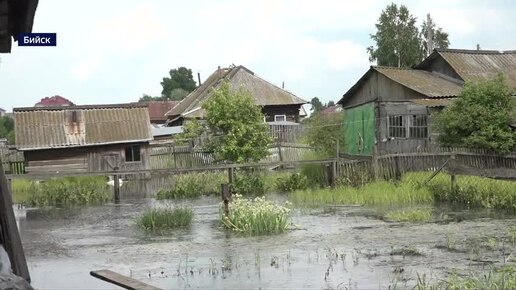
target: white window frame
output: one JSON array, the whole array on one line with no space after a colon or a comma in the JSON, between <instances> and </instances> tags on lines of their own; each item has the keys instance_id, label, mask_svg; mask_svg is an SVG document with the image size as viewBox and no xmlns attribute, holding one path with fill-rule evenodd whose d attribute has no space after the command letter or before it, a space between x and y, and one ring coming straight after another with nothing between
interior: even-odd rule
<instances>
[{"instance_id":1,"label":"white window frame","mask_svg":"<svg viewBox=\"0 0 516 290\"><path fill-rule=\"evenodd\" d=\"M277 121L277 117L283 117L283 120L281 121L285 121L287 120L286 115L274 115L274 121L277 122L282 122L278 120Z\"/></svg>"}]
</instances>

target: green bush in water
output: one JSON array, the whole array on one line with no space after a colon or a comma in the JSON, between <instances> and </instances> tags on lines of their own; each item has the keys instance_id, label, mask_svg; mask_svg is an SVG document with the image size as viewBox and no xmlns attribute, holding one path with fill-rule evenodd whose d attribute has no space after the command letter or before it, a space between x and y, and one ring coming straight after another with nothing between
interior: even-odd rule
<instances>
[{"instance_id":1,"label":"green bush in water","mask_svg":"<svg viewBox=\"0 0 516 290\"><path fill-rule=\"evenodd\" d=\"M112 195L112 191L107 184L105 177L95 177L88 176L84 177L69 177L52 179L41 183L31 182L28 199L24 203L29 206L70 206L77 205L100 204L108 201Z\"/></svg>"},{"instance_id":2,"label":"green bush in water","mask_svg":"<svg viewBox=\"0 0 516 290\"><path fill-rule=\"evenodd\" d=\"M192 173L176 175L172 178L174 185L171 189L160 189L157 194L157 199L167 199L190 198L198 197L203 195L207 195L219 192L222 183L226 182L226 174L219 172L204 172L200 173Z\"/></svg>"},{"instance_id":3,"label":"green bush in water","mask_svg":"<svg viewBox=\"0 0 516 290\"><path fill-rule=\"evenodd\" d=\"M386 214L384 218L388 220L400 222L423 222L431 220L432 216L432 209L406 209L404 210L397 210L391 211Z\"/></svg>"},{"instance_id":4,"label":"green bush in water","mask_svg":"<svg viewBox=\"0 0 516 290\"><path fill-rule=\"evenodd\" d=\"M284 176L277 178L275 184L276 184L276 188L281 192L291 192L296 190L300 190L307 189L308 187L308 181L307 177L299 173L294 173L287 176Z\"/></svg>"},{"instance_id":5,"label":"green bush in water","mask_svg":"<svg viewBox=\"0 0 516 290\"><path fill-rule=\"evenodd\" d=\"M267 200L263 197L257 197L253 199L246 199L237 194L233 198L230 207L229 215L226 217L224 213L224 205L220 202L219 211L221 222L225 227L234 231L249 235L260 235L277 234L286 231L290 223L290 210L287 202L284 207Z\"/></svg>"},{"instance_id":6,"label":"green bush in water","mask_svg":"<svg viewBox=\"0 0 516 290\"><path fill-rule=\"evenodd\" d=\"M177 207L175 208L158 208L150 209L144 212L139 218L137 222L138 226L145 230L152 231L176 228L189 226L191 224L194 214L192 208L182 207Z\"/></svg>"}]
</instances>

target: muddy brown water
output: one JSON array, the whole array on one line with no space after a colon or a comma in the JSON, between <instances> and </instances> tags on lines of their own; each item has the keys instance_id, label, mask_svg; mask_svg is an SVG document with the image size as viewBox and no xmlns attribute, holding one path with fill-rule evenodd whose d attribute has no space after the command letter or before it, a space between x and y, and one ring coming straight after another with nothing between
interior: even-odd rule
<instances>
[{"instance_id":1,"label":"muddy brown water","mask_svg":"<svg viewBox=\"0 0 516 290\"><path fill-rule=\"evenodd\" d=\"M516 249L506 238L507 229L516 225L514 216L496 216L486 211L453 210L445 207L439 208L437 216L447 216L437 222L415 224L386 222L378 217L378 210L359 207L338 207L322 209L296 209L293 213L294 229L277 236L243 237L225 230L218 225L218 196L172 202L188 204L195 210L194 222L189 228L176 230L162 235L150 235L136 228L135 220L146 208L163 203L152 198L128 198L117 204L71 209L16 209L18 223L34 287L38 289L119 289L113 285L89 276L90 270L109 269L164 289L272 289L276 288L303 289L384 289L394 285L400 288L413 286L418 274L425 274L429 278L442 278L452 272L467 273L486 267L491 263L500 264ZM270 198L282 200L283 196L274 195Z\"/></svg>"}]
</instances>

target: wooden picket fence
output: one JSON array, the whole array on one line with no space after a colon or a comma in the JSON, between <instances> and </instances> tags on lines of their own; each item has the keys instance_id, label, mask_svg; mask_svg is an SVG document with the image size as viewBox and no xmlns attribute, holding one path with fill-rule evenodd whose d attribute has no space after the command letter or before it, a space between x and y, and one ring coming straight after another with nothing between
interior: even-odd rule
<instances>
[{"instance_id":1,"label":"wooden picket fence","mask_svg":"<svg viewBox=\"0 0 516 290\"><path fill-rule=\"evenodd\" d=\"M0 146L0 158L3 167L6 174L25 174L25 166L23 152L17 151L4 146Z\"/></svg>"}]
</instances>

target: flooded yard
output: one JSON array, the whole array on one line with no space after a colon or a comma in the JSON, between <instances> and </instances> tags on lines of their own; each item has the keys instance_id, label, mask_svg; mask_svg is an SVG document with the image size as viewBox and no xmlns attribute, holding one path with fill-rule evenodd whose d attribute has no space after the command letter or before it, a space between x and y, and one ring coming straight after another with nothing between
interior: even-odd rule
<instances>
[{"instance_id":1,"label":"flooded yard","mask_svg":"<svg viewBox=\"0 0 516 290\"><path fill-rule=\"evenodd\" d=\"M426 275L426 279L444 278L451 273L468 273L488 268L491 263L499 265L511 259L510 254L516 252L515 243L508 240L508 230L516 225L514 216L494 216L490 211L451 210L445 207L439 208L439 215L448 217L437 222L419 223L395 223L382 220L375 209L363 207L338 207L315 209L295 209L293 213L293 229L284 234L273 236L245 237L226 230L219 225L218 196L173 202L190 204L196 214L190 228L169 231L161 235L151 235L137 228L135 220L149 206L162 202L149 197L124 199L121 204L112 204L68 210L16 209L20 231L34 287L38 289L112 289L117 287L89 276L91 270L109 269L164 289L215 288L240 289L244 288L339 289L382 289L395 286L402 288L414 285L418 276ZM286 196L271 195L273 199L285 200Z\"/></svg>"}]
</instances>

